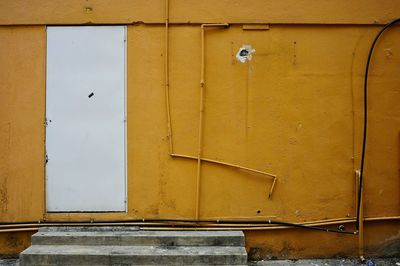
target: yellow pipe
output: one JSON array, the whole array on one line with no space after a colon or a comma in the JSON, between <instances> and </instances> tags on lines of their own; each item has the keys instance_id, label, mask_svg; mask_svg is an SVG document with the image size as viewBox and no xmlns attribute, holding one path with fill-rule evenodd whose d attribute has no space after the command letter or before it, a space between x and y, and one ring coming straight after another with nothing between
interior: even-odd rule
<instances>
[{"instance_id":1,"label":"yellow pipe","mask_svg":"<svg viewBox=\"0 0 400 266\"><path fill-rule=\"evenodd\" d=\"M104 223L83 222L75 223L69 223L65 222L67 223L53 223L31 224L18 224L4 225L0 225L0 230L4 229L19 228L40 227L45 227L76 226L150 226L157 225L162 226L168 224L166 223L153 223L143 222L145 223L139 222L126 222ZM170 223L169 225L174 224L174 223ZM183 224L181 223L176 223L177 224Z\"/></svg>"},{"instance_id":2,"label":"yellow pipe","mask_svg":"<svg viewBox=\"0 0 400 266\"><path fill-rule=\"evenodd\" d=\"M237 216L233 217L208 217L203 219L210 220L233 220L231 219L238 220L245 219L249 220L253 219L254 220L264 220L278 217L276 216Z\"/></svg>"},{"instance_id":3,"label":"yellow pipe","mask_svg":"<svg viewBox=\"0 0 400 266\"><path fill-rule=\"evenodd\" d=\"M270 199L272 195L275 185L277 180L275 176L273 179L273 182L269 192L268 197Z\"/></svg>"},{"instance_id":4,"label":"yellow pipe","mask_svg":"<svg viewBox=\"0 0 400 266\"><path fill-rule=\"evenodd\" d=\"M273 179L273 183L268 194L268 198L271 198L275 185L276 179L276 175L261 171L224 162L217 160L202 158L202 140L203 114L204 74L205 69L204 40L204 33L205 27L213 27L230 26L226 23L208 24L201 24L201 70L200 93L200 103L199 126L199 131L198 152L197 157L185 155L175 154L173 150L173 139L170 107L169 84L169 0L165 0L165 42L164 61L165 83L165 96L166 102L167 124L167 134L169 149L169 155L172 157L178 157L197 160L196 190L196 219L199 219L199 204L200 206L199 197L200 193L201 163L203 161L227 166L272 177Z\"/></svg>"},{"instance_id":5,"label":"yellow pipe","mask_svg":"<svg viewBox=\"0 0 400 266\"><path fill-rule=\"evenodd\" d=\"M0 229L0 233L5 233L20 232L34 231L38 231L39 228L19 228L15 229Z\"/></svg>"},{"instance_id":6,"label":"yellow pipe","mask_svg":"<svg viewBox=\"0 0 400 266\"><path fill-rule=\"evenodd\" d=\"M365 221L374 221L391 220L400 220L400 216L386 216L382 217L369 217L371 218L365 217L362 219Z\"/></svg>"},{"instance_id":7,"label":"yellow pipe","mask_svg":"<svg viewBox=\"0 0 400 266\"><path fill-rule=\"evenodd\" d=\"M201 157L201 160L207 162L218 164L231 167L233 168L237 168L241 170L247 171L263 175L271 177L273 179L275 179L277 176L273 174L266 172L245 167L217 160L205 158ZM173 153L171 156L176 157L184 158L189 159L197 159L197 157L195 156L185 155Z\"/></svg>"},{"instance_id":8,"label":"yellow pipe","mask_svg":"<svg viewBox=\"0 0 400 266\"><path fill-rule=\"evenodd\" d=\"M59 223L50 222L48 223L44 222L21 224L6 224L0 225L0 228L5 227L13 227L36 226L75 226L79 226L94 225L92 226L101 225L154 225L177 224L199 224L194 222L193 223L181 222L178 221L174 222L117 222L97 222L95 220L91 221L72 222L64 221L59 221ZM350 217L346 218L339 218L319 220L310 221L299 223L297 224L310 225L324 225L344 223L351 223L356 221L356 217ZM217 220L228 219L236 220L253 218L256 220L261 220L264 218L277 217L275 216L252 216L250 217L208 217L203 219L213 219ZM400 216L383 216L379 217L365 217L363 221L373 222L373 221L396 220L400 220Z\"/></svg>"},{"instance_id":9,"label":"yellow pipe","mask_svg":"<svg viewBox=\"0 0 400 266\"><path fill-rule=\"evenodd\" d=\"M229 25L226 22L221 24L201 24L201 64L200 87L199 111L198 141L197 165L196 189L196 214L195 216L198 220L200 216L199 209L200 211L200 204L201 182L201 162L202 162L201 158L202 154L203 122L204 102L203 104L204 98L205 76L205 27L220 27L224 26L225 27Z\"/></svg>"},{"instance_id":10,"label":"yellow pipe","mask_svg":"<svg viewBox=\"0 0 400 266\"><path fill-rule=\"evenodd\" d=\"M170 103L169 94L169 0L165 0L165 47L164 58L165 80L165 89L166 107L167 119L167 123L168 137L167 135L169 146L169 154L173 153L172 129L171 124Z\"/></svg>"},{"instance_id":11,"label":"yellow pipe","mask_svg":"<svg viewBox=\"0 0 400 266\"><path fill-rule=\"evenodd\" d=\"M200 198L200 188L201 168L202 143L202 138L203 116L203 110L204 112L203 105L204 83L204 31L204 27L205 26L201 25L201 74L200 87L199 114L198 137L198 145L197 164L196 187L196 211L195 218L199 220Z\"/></svg>"},{"instance_id":12,"label":"yellow pipe","mask_svg":"<svg viewBox=\"0 0 400 266\"><path fill-rule=\"evenodd\" d=\"M264 175L273 179L273 182L270 189L268 196L268 198L271 198L277 179L276 175L261 171L245 167L233 164L215 160L205 158L178 154L171 154L171 156L189 159L197 159L199 164L200 161L202 161L219 164L231 167L240 169L241 170L247 171L259 174ZM197 189L196 193L198 194L200 193L199 188L199 182L200 182L199 178L197 180ZM198 164L197 175L199 177L200 173L200 167ZM198 211L196 208L196 219L198 219ZM197 201L197 196L196 198L196 205L197 207L199 203Z\"/></svg>"},{"instance_id":13,"label":"yellow pipe","mask_svg":"<svg viewBox=\"0 0 400 266\"><path fill-rule=\"evenodd\" d=\"M233 225L215 224L204 224L200 227L198 223L184 223L187 225L192 227L177 227L183 223L176 222L174 223L148 223L128 222L106 223L81 222L79 223L64 223L20 224L0 225L0 233L26 231L36 231L39 227L58 226L142 226L144 230L171 230L171 226L175 230L205 230L209 229L218 230L268 230L289 229L294 227L286 226L267 225L259 224L261 225L238 224ZM352 223L356 222L356 217L350 218L342 218L314 221L304 222L299 224L314 226L321 226ZM369 222L391 220L400 220L400 216L387 216L383 217L374 217L364 218L364 221ZM161 227L153 227L155 225L159 225ZM152 227L145 227L151 225ZM165 227L166 225L170 227Z\"/></svg>"}]
</instances>

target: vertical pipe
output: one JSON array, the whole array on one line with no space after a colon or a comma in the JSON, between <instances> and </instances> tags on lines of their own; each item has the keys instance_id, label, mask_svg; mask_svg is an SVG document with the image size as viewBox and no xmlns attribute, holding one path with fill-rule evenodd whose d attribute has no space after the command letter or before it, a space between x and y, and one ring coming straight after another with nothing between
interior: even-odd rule
<instances>
[{"instance_id":1,"label":"vertical pipe","mask_svg":"<svg viewBox=\"0 0 400 266\"><path fill-rule=\"evenodd\" d=\"M204 83L205 61L205 42L204 38L205 34L205 27L226 27L230 25L226 23L208 24L201 24L201 64L200 97L199 133L199 139L198 152L197 157L178 154L175 154L173 150L173 140L171 119L169 87L169 0L165 0L165 40L164 61L165 83L164 85L165 89L165 98L167 118L167 134L169 149L169 155L173 157L178 157L198 160L197 161L197 169L196 192L196 217L198 220L199 214L199 207L201 168L201 161L206 161L228 166L237 168L270 176L274 179L269 195L269 199L272 194L276 180L276 176L265 172L222 162L222 161L206 159L202 158L202 139L203 117L204 108L203 105Z\"/></svg>"},{"instance_id":2,"label":"vertical pipe","mask_svg":"<svg viewBox=\"0 0 400 266\"><path fill-rule=\"evenodd\" d=\"M44 74L44 78L45 88L43 98L44 96L44 106L45 104L44 113L44 123L43 121L44 128L43 137L44 135L43 142L44 147L43 154L43 169L44 177L43 175L44 180L43 185L43 211L42 220L46 219L47 211L47 144L47 95L46 91L47 85L47 26L45 26L44 31L44 37L45 51L43 60L44 60L43 64L44 68L43 70Z\"/></svg>"},{"instance_id":3,"label":"vertical pipe","mask_svg":"<svg viewBox=\"0 0 400 266\"><path fill-rule=\"evenodd\" d=\"M165 0L165 44L164 59L165 81L165 95L166 101L167 123L167 127L168 133L167 131L168 136L167 136L169 144L169 155L173 154L173 144L172 137L171 120L170 109L169 88L169 0Z\"/></svg>"},{"instance_id":4,"label":"vertical pipe","mask_svg":"<svg viewBox=\"0 0 400 266\"><path fill-rule=\"evenodd\" d=\"M200 196L201 170L201 163L202 147L203 115L204 110L203 106L204 86L204 82L205 54L204 26L205 25L201 25L201 63L200 86L200 90L199 111L198 144L197 162L197 166L196 189L196 219L199 219L200 200Z\"/></svg>"},{"instance_id":5,"label":"vertical pipe","mask_svg":"<svg viewBox=\"0 0 400 266\"><path fill-rule=\"evenodd\" d=\"M224 26L225 28L229 24L224 23L222 24L201 24L201 58L200 81L200 90L199 111L198 144L197 163L197 167L196 190L196 214L195 216L198 220L200 215L199 213L200 207L200 195L201 191L200 187L201 181L201 169L203 137L203 124L204 102L203 104L204 99L205 77L205 27L219 27Z\"/></svg>"},{"instance_id":6,"label":"vertical pipe","mask_svg":"<svg viewBox=\"0 0 400 266\"><path fill-rule=\"evenodd\" d=\"M360 202L357 201L357 203L359 207L359 211L358 230L358 254L361 260L364 261L364 232L363 227L364 223L363 204L363 194L361 189L361 193L359 199ZM360 171L357 170L356 172L357 188L359 189L361 184L360 175Z\"/></svg>"},{"instance_id":7,"label":"vertical pipe","mask_svg":"<svg viewBox=\"0 0 400 266\"><path fill-rule=\"evenodd\" d=\"M357 215L358 198L358 193L357 195L358 190L359 180L358 178L359 174L359 170L355 170L354 181L354 209L355 213L354 217L358 216Z\"/></svg>"}]
</instances>

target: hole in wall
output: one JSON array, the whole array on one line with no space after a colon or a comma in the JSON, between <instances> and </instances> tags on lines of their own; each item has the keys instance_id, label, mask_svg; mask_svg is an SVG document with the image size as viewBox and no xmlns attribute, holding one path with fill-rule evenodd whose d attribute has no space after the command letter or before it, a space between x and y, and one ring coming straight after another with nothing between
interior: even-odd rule
<instances>
[{"instance_id":1,"label":"hole in wall","mask_svg":"<svg viewBox=\"0 0 400 266\"><path fill-rule=\"evenodd\" d=\"M243 45L239 50L236 55L237 60L242 63L246 63L244 62L249 61L252 59L252 55L256 50L251 47L251 45Z\"/></svg>"}]
</instances>

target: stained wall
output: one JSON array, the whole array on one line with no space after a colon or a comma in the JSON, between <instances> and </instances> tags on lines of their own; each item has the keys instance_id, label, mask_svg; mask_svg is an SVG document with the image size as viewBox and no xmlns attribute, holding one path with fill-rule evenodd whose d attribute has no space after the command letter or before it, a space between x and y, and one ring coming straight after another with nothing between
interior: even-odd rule
<instances>
[{"instance_id":1,"label":"stained wall","mask_svg":"<svg viewBox=\"0 0 400 266\"><path fill-rule=\"evenodd\" d=\"M355 170L359 169L361 148L364 68L371 42L383 24L400 15L400 5L394 1L356 1L350 2L341 0L308 4L297 1L223 1L171 1L168 45L170 100L173 152L197 157L198 141L201 56L201 23L230 23L228 28L207 28L205 32L205 80L203 132L203 157L269 172L277 176L277 183L271 198L267 196L272 184L271 179L248 171L206 162L202 163L199 204L199 218L227 218L270 219L293 222L327 221L331 219L350 220L355 217ZM196 186L197 160L170 157L165 90L165 1L116 1L111 7L107 1L75 1L7 1L0 4L0 222L20 222L46 219L63 220L155 218L179 218L190 219L196 216ZM117 214L48 214L45 209L45 150L45 109L46 25L83 25L88 24L128 24L127 93L128 212ZM394 217L377 221L365 221L365 241L367 255L383 255L399 249L399 187L400 79L397 73L400 68L400 50L399 27L387 31L377 45L371 65L369 89L369 113L364 198L365 218ZM252 259L345 256L357 255L357 237L292 229L246 230L246 246ZM0 254L17 253L29 244L30 232L20 233L0 233ZM242 64L236 60L236 53L243 44L251 45L256 50L251 61ZM354 223L345 223L346 230L354 230ZM263 29L244 29L261 23Z\"/></svg>"}]
</instances>

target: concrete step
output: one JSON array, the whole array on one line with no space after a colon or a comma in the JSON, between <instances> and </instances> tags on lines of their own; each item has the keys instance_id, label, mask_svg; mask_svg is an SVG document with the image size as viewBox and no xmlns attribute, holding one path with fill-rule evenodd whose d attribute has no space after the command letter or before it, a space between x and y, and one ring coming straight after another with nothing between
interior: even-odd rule
<instances>
[{"instance_id":1,"label":"concrete step","mask_svg":"<svg viewBox=\"0 0 400 266\"><path fill-rule=\"evenodd\" d=\"M247 261L247 255L244 247L220 246L199 246L195 247L185 246L110 246L54 245L33 245L20 254L20 265L119 265L246 265Z\"/></svg>"},{"instance_id":2,"label":"concrete step","mask_svg":"<svg viewBox=\"0 0 400 266\"><path fill-rule=\"evenodd\" d=\"M143 231L136 227L56 227L40 229L32 238L32 246L20 254L20 265L144 265L247 265L247 255L244 245L244 234L240 231Z\"/></svg>"},{"instance_id":3,"label":"concrete step","mask_svg":"<svg viewBox=\"0 0 400 266\"><path fill-rule=\"evenodd\" d=\"M240 231L150 231L128 230L94 230L91 228L89 232L79 228L75 231L69 228L59 228L57 229L44 229L33 235L32 240L32 245L86 245L90 246L99 245L132 246L138 245L143 246L233 246L244 247L244 234Z\"/></svg>"}]
</instances>

